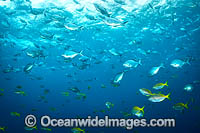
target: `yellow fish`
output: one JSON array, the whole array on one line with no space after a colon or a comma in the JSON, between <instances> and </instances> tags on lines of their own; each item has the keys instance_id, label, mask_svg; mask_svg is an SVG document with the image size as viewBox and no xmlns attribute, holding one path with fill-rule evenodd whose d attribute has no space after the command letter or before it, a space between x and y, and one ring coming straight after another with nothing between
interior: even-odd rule
<instances>
[{"instance_id":1,"label":"yellow fish","mask_svg":"<svg viewBox=\"0 0 200 133\"><path fill-rule=\"evenodd\" d=\"M144 115L144 107L146 106L144 106L141 108L137 106L134 106L132 110L132 114L138 116L139 117L143 117Z\"/></svg>"},{"instance_id":2,"label":"yellow fish","mask_svg":"<svg viewBox=\"0 0 200 133\"><path fill-rule=\"evenodd\" d=\"M80 132L85 133L85 130L83 129L77 128L73 128L72 131L74 133L82 133Z\"/></svg>"},{"instance_id":3,"label":"yellow fish","mask_svg":"<svg viewBox=\"0 0 200 133\"><path fill-rule=\"evenodd\" d=\"M151 91L147 89L143 88L139 89L139 90L143 95L148 96L153 95Z\"/></svg>"},{"instance_id":4,"label":"yellow fish","mask_svg":"<svg viewBox=\"0 0 200 133\"><path fill-rule=\"evenodd\" d=\"M120 111L120 113L122 113L124 117L127 117L133 115L131 113Z\"/></svg>"},{"instance_id":5,"label":"yellow fish","mask_svg":"<svg viewBox=\"0 0 200 133\"><path fill-rule=\"evenodd\" d=\"M5 131L5 127L0 127L0 131Z\"/></svg>"},{"instance_id":6,"label":"yellow fish","mask_svg":"<svg viewBox=\"0 0 200 133\"><path fill-rule=\"evenodd\" d=\"M33 126L35 127L24 127L24 129L28 131L32 131L33 129L37 130L37 126Z\"/></svg>"},{"instance_id":7,"label":"yellow fish","mask_svg":"<svg viewBox=\"0 0 200 133\"><path fill-rule=\"evenodd\" d=\"M110 102L106 102L105 104L108 109L111 109L109 108L114 107L114 104Z\"/></svg>"},{"instance_id":8,"label":"yellow fish","mask_svg":"<svg viewBox=\"0 0 200 133\"><path fill-rule=\"evenodd\" d=\"M63 92L61 93L65 96L69 96L69 92Z\"/></svg>"},{"instance_id":9,"label":"yellow fish","mask_svg":"<svg viewBox=\"0 0 200 133\"><path fill-rule=\"evenodd\" d=\"M19 90L14 92L16 94L18 94L24 96L26 96L26 93L23 91Z\"/></svg>"},{"instance_id":10,"label":"yellow fish","mask_svg":"<svg viewBox=\"0 0 200 133\"><path fill-rule=\"evenodd\" d=\"M82 93L78 92L77 94L76 92L77 98L78 99L83 99L83 100L87 98L85 97L87 97L85 93Z\"/></svg>"},{"instance_id":11,"label":"yellow fish","mask_svg":"<svg viewBox=\"0 0 200 133\"><path fill-rule=\"evenodd\" d=\"M48 131L52 131L52 129L48 128L40 128L43 130Z\"/></svg>"},{"instance_id":12,"label":"yellow fish","mask_svg":"<svg viewBox=\"0 0 200 133\"><path fill-rule=\"evenodd\" d=\"M10 112L11 116L15 116L20 117L20 114L16 112L11 112L11 114Z\"/></svg>"},{"instance_id":13,"label":"yellow fish","mask_svg":"<svg viewBox=\"0 0 200 133\"><path fill-rule=\"evenodd\" d=\"M188 108L188 103L184 104L185 103L178 103L176 104L172 107L176 110L178 110L183 111L185 107L187 110Z\"/></svg>"},{"instance_id":14,"label":"yellow fish","mask_svg":"<svg viewBox=\"0 0 200 133\"><path fill-rule=\"evenodd\" d=\"M164 88L164 86L168 86L168 81L164 82L166 83L159 83L153 86L153 89L157 89L156 90Z\"/></svg>"},{"instance_id":15,"label":"yellow fish","mask_svg":"<svg viewBox=\"0 0 200 133\"><path fill-rule=\"evenodd\" d=\"M166 98L170 100L170 99L169 95L170 97L170 93L167 95L162 94L158 93L160 94L154 94L151 96L150 96L148 100L152 102L160 102L166 99Z\"/></svg>"}]
</instances>

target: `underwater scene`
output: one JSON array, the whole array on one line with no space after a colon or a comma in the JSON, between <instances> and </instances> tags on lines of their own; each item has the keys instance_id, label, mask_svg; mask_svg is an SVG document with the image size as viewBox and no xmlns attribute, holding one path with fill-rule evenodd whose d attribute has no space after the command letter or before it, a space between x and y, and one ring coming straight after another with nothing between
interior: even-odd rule
<instances>
[{"instance_id":1,"label":"underwater scene","mask_svg":"<svg viewBox=\"0 0 200 133\"><path fill-rule=\"evenodd\" d=\"M0 133L45 133L49 132L58 133L160 133L196 133L200 132L200 0L0 0Z\"/></svg>"}]
</instances>

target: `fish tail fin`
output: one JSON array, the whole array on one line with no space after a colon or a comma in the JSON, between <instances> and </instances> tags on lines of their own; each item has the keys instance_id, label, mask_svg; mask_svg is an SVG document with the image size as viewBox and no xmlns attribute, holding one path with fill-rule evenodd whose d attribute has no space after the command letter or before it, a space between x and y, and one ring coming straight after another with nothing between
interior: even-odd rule
<instances>
[{"instance_id":1,"label":"fish tail fin","mask_svg":"<svg viewBox=\"0 0 200 133\"><path fill-rule=\"evenodd\" d=\"M84 29L84 26L80 26L79 29L82 30Z\"/></svg>"},{"instance_id":2,"label":"fish tail fin","mask_svg":"<svg viewBox=\"0 0 200 133\"><path fill-rule=\"evenodd\" d=\"M164 64L162 63L161 62L160 67L165 68Z\"/></svg>"},{"instance_id":3,"label":"fish tail fin","mask_svg":"<svg viewBox=\"0 0 200 133\"><path fill-rule=\"evenodd\" d=\"M31 63L35 66L36 65L36 61L35 60Z\"/></svg>"},{"instance_id":4,"label":"fish tail fin","mask_svg":"<svg viewBox=\"0 0 200 133\"><path fill-rule=\"evenodd\" d=\"M188 109L188 101L185 105L185 108Z\"/></svg>"},{"instance_id":5,"label":"fish tail fin","mask_svg":"<svg viewBox=\"0 0 200 133\"><path fill-rule=\"evenodd\" d=\"M37 130L37 126L32 127Z\"/></svg>"},{"instance_id":6,"label":"fish tail fin","mask_svg":"<svg viewBox=\"0 0 200 133\"><path fill-rule=\"evenodd\" d=\"M172 94L170 93L165 97L170 100L171 100L170 95Z\"/></svg>"},{"instance_id":7,"label":"fish tail fin","mask_svg":"<svg viewBox=\"0 0 200 133\"><path fill-rule=\"evenodd\" d=\"M150 96L154 95L151 91L149 95Z\"/></svg>"},{"instance_id":8,"label":"fish tail fin","mask_svg":"<svg viewBox=\"0 0 200 133\"><path fill-rule=\"evenodd\" d=\"M83 56L83 53L82 55L83 51L82 49L79 54L82 56Z\"/></svg>"},{"instance_id":9,"label":"fish tail fin","mask_svg":"<svg viewBox=\"0 0 200 133\"><path fill-rule=\"evenodd\" d=\"M141 110L143 113L144 115L144 107L145 107L144 105L141 109Z\"/></svg>"},{"instance_id":10,"label":"fish tail fin","mask_svg":"<svg viewBox=\"0 0 200 133\"><path fill-rule=\"evenodd\" d=\"M186 64L191 65L189 61L190 61L190 59L186 59L185 62Z\"/></svg>"},{"instance_id":11,"label":"fish tail fin","mask_svg":"<svg viewBox=\"0 0 200 133\"><path fill-rule=\"evenodd\" d=\"M142 65L141 60L141 58L138 63L140 65Z\"/></svg>"},{"instance_id":12,"label":"fish tail fin","mask_svg":"<svg viewBox=\"0 0 200 133\"><path fill-rule=\"evenodd\" d=\"M168 81L166 81L165 84L165 86L168 86Z\"/></svg>"},{"instance_id":13,"label":"fish tail fin","mask_svg":"<svg viewBox=\"0 0 200 133\"><path fill-rule=\"evenodd\" d=\"M112 14L113 13L108 13L108 17L110 17Z\"/></svg>"},{"instance_id":14,"label":"fish tail fin","mask_svg":"<svg viewBox=\"0 0 200 133\"><path fill-rule=\"evenodd\" d=\"M130 70L124 70L123 72L125 73L129 71Z\"/></svg>"},{"instance_id":15,"label":"fish tail fin","mask_svg":"<svg viewBox=\"0 0 200 133\"><path fill-rule=\"evenodd\" d=\"M127 21L123 22L124 25L129 22Z\"/></svg>"},{"instance_id":16,"label":"fish tail fin","mask_svg":"<svg viewBox=\"0 0 200 133\"><path fill-rule=\"evenodd\" d=\"M85 133L85 129L82 129L82 132Z\"/></svg>"}]
</instances>

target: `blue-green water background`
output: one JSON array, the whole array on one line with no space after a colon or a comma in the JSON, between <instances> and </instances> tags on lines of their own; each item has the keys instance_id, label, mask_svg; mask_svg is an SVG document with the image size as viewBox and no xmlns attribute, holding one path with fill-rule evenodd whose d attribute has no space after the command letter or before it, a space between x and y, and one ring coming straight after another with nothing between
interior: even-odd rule
<instances>
[{"instance_id":1,"label":"blue-green water background","mask_svg":"<svg viewBox=\"0 0 200 133\"><path fill-rule=\"evenodd\" d=\"M149 24L153 27L157 22L167 26L161 19L147 16L148 22L143 17L138 24L131 26L134 21L130 22L129 28L124 28L105 30L100 26L96 26L99 30L94 28L80 31L68 31L63 35L67 38L57 46L52 46L43 50L49 55L44 59L34 59L27 57L24 51L18 46L17 42L13 45L8 35L17 36L21 32L12 27L12 23L10 23L10 28L5 28L1 23L0 28L1 37L0 48L0 88L4 89L4 95L0 97L0 126L7 126L6 131L10 133L17 132L25 132L24 127L24 119L26 115L33 114L39 118L44 115L48 115L55 118L75 118L78 116L85 118L89 115L103 117L107 115L112 118L122 118L123 116L120 111L130 112L133 106L145 106L145 113L144 118L150 119L153 118L176 118L176 128L137 128L130 131L120 128L85 128L89 133L99 132L103 131L107 133L115 132L117 133L137 131L141 133L145 132L166 133L172 132L193 133L197 133L200 129L200 119L199 106L200 99L199 94L200 84L193 84L194 88L192 92L187 92L183 89L185 85L192 83L196 80L200 80L200 65L199 60L200 46L199 48L200 41L199 37L200 29L188 35L189 32L200 25L200 21L188 23L186 18L190 17L192 21L198 19L200 10L199 7L187 9L188 7L181 6L175 12L180 15L179 21L168 27L163 27L168 30L163 34L156 36L149 32L142 33L142 42L141 46L131 46L127 44L131 41L123 37L130 37L142 27ZM84 54L90 57L94 55L102 63L96 64L91 61L90 66L85 69L81 70L74 66L70 67L70 63L65 63L62 59L56 60L64 51L64 44L72 46L75 51L84 50ZM143 96L137 93L140 88L150 88L157 83L168 81L169 87L163 89L162 93L166 94L171 93L171 100L166 100L160 103L152 103ZM131 59L133 55L142 58L142 65L126 73L120 83L120 87L113 87L111 81L117 73L124 70L122 65L126 60ZM77 100L74 93L70 93L68 97L62 95L61 93L74 86L75 86L88 96L85 100ZM190 57L194 58L190 65L185 65L179 69L173 68L170 64L173 59L183 59L186 57ZM24 37L20 40L27 40L26 35L32 34L29 40L43 45L41 41L37 39L38 35L37 31L40 27L31 32L31 30L23 31ZM185 103L191 100L192 97L195 100L189 104L189 108L182 113L173 109L172 106L176 103L181 102ZM121 57L109 55L109 53L105 53L101 54L100 51L112 49L110 48L123 49L128 49L128 52L123 53ZM41 67L37 66L28 74L23 71L23 67L30 62L44 62L45 66ZM149 78L148 73L151 68L161 63L165 63L165 68L160 69L159 74ZM160 54L149 54L145 56L133 51L139 47L145 50L152 49L158 51ZM106 110L105 103L108 101L114 103L114 107L111 110L104 113L98 112L94 115L93 110ZM3 71L9 64L15 68L19 68L22 70L18 72L3 73ZM10 19L15 16L4 15L5 9L1 7L0 21L5 21ZM22 85L22 90L26 92L28 96L21 96L14 93L18 85ZM101 33L99 39L107 38L108 36L113 39L105 41L99 41L91 38L97 33ZM71 128L52 128L52 132L71 132ZM21 114L20 118L11 116L9 112L18 112ZM38 101L40 95L46 96L47 103ZM149 41L153 38L158 38L161 40L157 43ZM177 47L184 47L184 49L177 52L173 50ZM186 35L186 38L175 41L177 37ZM111 59L105 62L102 58L103 56L107 56ZM49 89L50 93L44 95L44 89ZM34 76L44 78L41 80L35 80ZM180 27L186 27L186 31L180 31ZM107 88L102 88L100 84L104 84ZM73 77L67 77L66 74L71 74ZM22 55L15 57L14 55L18 53ZM67 41L73 38L77 41ZM57 109L54 111L50 110L52 107ZM82 41L87 45L80 45ZM32 132L46 132L38 130ZM54 66L55 72L50 68ZM34 107L37 111L31 111ZM44 84L44 88L39 87ZM172 78L173 74L177 77ZM49 45L52 44L50 39ZM17 57L17 61L13 59ZM88 90L88 86L92 87ZM166 37L166 34L171 37ZM73 61L78 63L78 60ZM41 126L38 123L38 128ZM108 34L101 34L105 32ZM135 116L130 118L136 118Z\"/></svg>"}]
</instances>

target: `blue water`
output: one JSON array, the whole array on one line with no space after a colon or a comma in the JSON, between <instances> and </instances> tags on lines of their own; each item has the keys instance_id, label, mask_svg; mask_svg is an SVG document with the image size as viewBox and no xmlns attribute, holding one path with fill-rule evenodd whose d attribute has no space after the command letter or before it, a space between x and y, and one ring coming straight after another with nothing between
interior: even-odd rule
<instances>
[{"instance_id":1,"label":"blue water","mask_svg":"<svg viewBox=\"0 0 200 133\"><path fill-rule=\"evenodd\" d=\"M48 131L42 130L39 121L37 124L37 130L28 131L24 129L25 125L24 120L27 115L31 114L35 115L38 121L42 116L47 115L53 118L85 118L89 115L93 117L98 116L102 118L107 115L111 118L132 118L137 119L138 117L133 115L128 117L124 117L121 111L130 113L134 106L144 107L144 118L148 120L162 118L172 118L176 120L176 127L137 127L131 130L127 130L123 128L96 128L80 127L89 133L123 133L127 132L142 133L170 133L168 132L197 133L200 129L200 75L200 41L199 37L200 33L200 1L196 0L161 0L155 1L125 0L125 3L114 0L101 0L93 2L88 0L51 1L39 0L41 1L25 0L0 0L0 89L0 127L6 127L4 131L9 133L18 132L35 132L42 133ZM148 100L148 97L142 95L138 90L145 87L155 93L161 93L165 95L171 93L170 98L158 103L154 103ZM126 68L123 66L124 62L132 59L137 61L141 60L141 65L131 68ZM49 127L54 133L65 132L70 133L72 128L60 127ZM174 109L173 106L177 103L188 103L188 109L184 109L182 112ZM151 87L158 83L164 83L168 80L168 86L160 90L155 90ZM179 68L173 67L171 64L174 59L181 59L185 64ZM113 85L113 80L119 72L124 72L123 78L117 85ZM67 59L62 56L67 50L75 52L77 56L71 59ZM159 70L157 74L150 76L149 71L154 67L158 67L162 62L165 66ZM80 92L85 94L86 98L77 99L78 93L71 91L72 86L78 88ZM115 105L109 110L104 103L110 102ZM183 88L189 84L193 87L192 91L187 91ZM32 69L26 72L25 67L32 62ZM11 115L11 112L16 112L20 114L20 117ZM94 6L94 2L104 8L99 9ZM20 90L26 95L20 95L15 92ZM63 92L68 92L69 96L63 95ZM86 16L88 15L93 16L94 20ZM84 57L87 60L80 60ZM187 59L189 63L185 63ZM115 55L112 52L113 48ZM83 51L81 56L80 51Z\"/></svg>"}]
</instances>

